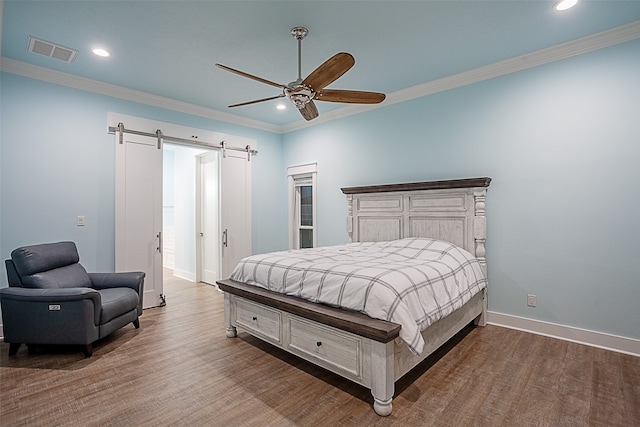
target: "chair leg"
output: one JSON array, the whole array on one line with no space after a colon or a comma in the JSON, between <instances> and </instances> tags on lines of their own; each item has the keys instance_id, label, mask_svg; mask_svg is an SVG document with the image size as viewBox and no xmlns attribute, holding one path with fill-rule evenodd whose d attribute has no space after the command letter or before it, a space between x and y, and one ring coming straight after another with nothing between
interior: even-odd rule
<instances>
[{"instance_id":1,"label":"chair leg","mask_svg":"<svg viewBox=\"0 0 640 427\"><path fill-rule=\"evenodd\" d=\"M16 355L16 354L19 349L21 345L21 343L10 343L9 352L9 356L13 356Z\"/></svg>"},{"instance_id":2,"label":"chair leg","mask_svg":"<svg viewBox=\"0 0 640 427\"><path fill-rule=\"evenodd\" d=\"M93 349L92 344L87 344L83 346L83 351L86 357L88 358L92 356Z\"/></svg>"},{"instance_id":3,"label":"chair leg","mask_svg":"<svg viewBox=\"0 0 640 427\"><path fill-rule=\"evenodd\" d=\"M139 318L137 318L132 322L135 328L138 329L139 329L140 325Z\"/></svg>"}]
</instances>

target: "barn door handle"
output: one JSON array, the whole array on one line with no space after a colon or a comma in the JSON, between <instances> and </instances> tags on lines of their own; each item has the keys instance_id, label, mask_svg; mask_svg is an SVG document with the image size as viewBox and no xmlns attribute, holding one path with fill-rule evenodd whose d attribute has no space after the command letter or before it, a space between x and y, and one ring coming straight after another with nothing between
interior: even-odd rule
<instances>
[{"instance_id":1,"label":"barn door handle","mask_svg":"<svg viewBox=\"0 0 640 427\"><path fill-rule=\"evenodd\" d=\"M160 230L157 235L158 241L158 245L157 249L159 253L162 253L162 233Z\"/></svg>"},{"instance_id":2,"label":"barn door handle","mask_svg":"<svg viewBox=\"0 0 640 427\"><path fill-rule=\"evenodd\" d=\"M225 229L222 234L222 243L224 247L228 247L228 231L229 230Z\"/></svg>"}]
</instances>

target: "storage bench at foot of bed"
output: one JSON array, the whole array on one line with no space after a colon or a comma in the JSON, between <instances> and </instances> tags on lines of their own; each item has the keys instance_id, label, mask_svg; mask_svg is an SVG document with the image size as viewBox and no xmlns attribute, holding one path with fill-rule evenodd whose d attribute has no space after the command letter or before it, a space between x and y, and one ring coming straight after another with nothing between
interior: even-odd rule
<instances>
[{"instance_id":1,"label":"storage bench at foot of bed","mask_svg":"<svg viewBox=\"0 0 640 427\"><path fill-rule=\"evenodd\" d=\"M362 314L343 310L284 295L230 280L216 282L225 293L225 324L228 337L236 337L236 327L240 327L252 335L370 389L374 399L374 411L383 417L391 413L395 381L406 373L470 322L479 317L484 308L484 293L479 294L458 311L428 328L432 333L428 335L424 332L426 346L422 356L414 356L399 339L400 325L371 318Z\"/></svg>"}]
</instances>

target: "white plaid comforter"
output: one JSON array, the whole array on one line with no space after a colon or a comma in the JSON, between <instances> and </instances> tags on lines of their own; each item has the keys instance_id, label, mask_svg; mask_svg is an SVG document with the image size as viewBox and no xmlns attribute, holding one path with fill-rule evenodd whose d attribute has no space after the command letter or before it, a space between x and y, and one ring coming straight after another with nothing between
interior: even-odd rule
<instances>
[{"instance_id":1,"label":"white plaid comforter","mask_svg":"<svg viewBox=\"0 0 640 427\"><path fill-rule=\"evenodd\" d=\"M421 354L424 344L420 331L459 308L487 286L487 279L477 259L465 250L447 242L425 238L407 238L396 241L353 243L343 245L310 249L284 251L251 256L243 259L236 267L229 278L237 281L320 303L361 312L371 317L401 324L400 336L415 354Z\"/></svg>"}]
</instances>

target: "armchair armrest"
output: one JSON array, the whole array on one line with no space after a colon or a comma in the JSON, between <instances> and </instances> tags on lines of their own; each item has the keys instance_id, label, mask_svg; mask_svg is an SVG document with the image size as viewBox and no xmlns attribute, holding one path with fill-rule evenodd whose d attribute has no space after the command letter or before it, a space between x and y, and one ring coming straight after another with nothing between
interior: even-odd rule
<instances>
[{"instance_id":1,"label":"armchair armrest","mask_svg":"<svg viewBox=\"0 0 640 427\"><path fill-rule=\"evenodd\" d=\"M4 300L33 301L34 302L59 302L72 301L86 299L92 299L99 308L102 301L100 295L96 290L89 288L46 288L42 289L34 288L23 288L11 287L0 289L0 298Z\"/></svg>"},{"instance_id":2,"label":"armchair armrest","mask_svg":"<svg viewBox=\"0 0 640 427\"><path fill-rule=\"evenodd\" d=\"M101 309L101 296L96 290L89 288L47 288L43 289L10 287L0 289L0 300L4 312L13 301L20 304L53 303L66 303L74 301L89 300L93 303L94 308L93 318L94 316L94 324L99 324L100 313Z\"/></svg>"},{"instance_id":3,"label":"armchair armrest","mask_svg":"<svg viewBox=\"0 0 640 427\"><path fill-rule=\"evenodd\" d=\"M133 289L139 294L141 294L142 290L143 281L145 277L145 272L121 272L119 273L88 273L94 289L101 289L121 287L128 287Z\"/></svg>"}]
</instances>

